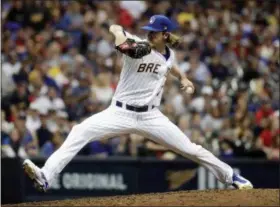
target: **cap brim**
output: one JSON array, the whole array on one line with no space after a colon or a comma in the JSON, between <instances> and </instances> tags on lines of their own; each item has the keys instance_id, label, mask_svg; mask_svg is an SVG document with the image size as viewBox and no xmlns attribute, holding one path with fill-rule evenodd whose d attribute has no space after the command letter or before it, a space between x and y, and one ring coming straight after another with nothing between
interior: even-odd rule
<instances>
[{"instance_id":1,"label":"cap brim","mask_svg":"<svg viewBox=\"0 0 280 207\"><path fill-rule=\"evenodd\" d=\"M148 25L146 26L141 27L141 29L149 31L160 32L166 31L169 32L176 30L178 27L176 25L172 25L168 30L164 30L156 29L151 26Z\"/></svg>"},{"instance_id":2,"label":"cap brim","mask_svg":"<svg viewBox=\"0 0 280 207\"><path fill-rule=\"evenodd\" d=\"M146 26L141 27L141 29L149 31L160 32L163 30L157 29L156 29L148 25Z\"/></svg>"}]
</instances>

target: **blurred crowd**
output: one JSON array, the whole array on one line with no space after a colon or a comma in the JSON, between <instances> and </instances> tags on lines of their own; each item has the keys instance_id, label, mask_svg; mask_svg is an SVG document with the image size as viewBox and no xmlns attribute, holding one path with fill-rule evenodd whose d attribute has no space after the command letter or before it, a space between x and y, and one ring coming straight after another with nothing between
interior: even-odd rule
<instances>
[{"instance_id":1,"label":"blurred crowd","mask_svg":"<svg viewBox=\"0 0 280 207\"><path fill-rule=\"evenodd\" d=\"M73 126L88 117L103 110L109 105L118 81L122 66L121 56L115 52L113 37L107 32L110 24L120 24L129 32L145 38L145 32L140 29L153 14L165 14L178 23L180 29L176 33L183 39L177 50L177 60L181 70L194 82L196 89L194 96L181 93L177 80L169 76L166 84L161 107L162 112L184 132L192 141L205 147L221 158L237 158L241 157L279 159L279 40L279 30L280 8L276 1L197 1L105 1L83 0L79 1L53 0L2 0L2 38L1 59L2 63L1 74L1 108L2 124L1 128L2 156L15 157L49 156L61 145ZM114 156L154 156L160 159L174 159L180 156L145 138L135 134L131 134L88 143L78 155L103 157Z\"/></svg>"}]
</instances>

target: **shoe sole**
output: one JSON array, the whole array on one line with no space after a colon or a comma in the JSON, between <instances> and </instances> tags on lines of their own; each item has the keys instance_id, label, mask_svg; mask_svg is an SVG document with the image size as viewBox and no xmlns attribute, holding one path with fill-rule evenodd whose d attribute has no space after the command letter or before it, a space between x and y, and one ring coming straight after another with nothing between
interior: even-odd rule
<instances>
[{"instance_id":1,"label":"shoe sole","mask_svg":"<svg viewBox=\"0 0 280 207\"><path fill-rule=\"evenodd\" d=\"M241 185L233 184L234 187L238 190L246 190L253 189L253 186L251 185Z\"/></svg>"},{"instance_id":2,"label":"shoe sole","mask_svg":"<svg viewBox=\"0 0 280 207\"><path fill-rule=\"evenodd\" d=\"M35 174L34 170L27 164L29 163L24 163L23 166L23 168L25 172L31 180L35 180L36 177Z\"/></svg>"},{"instance_id":3,"label":"shoe sole","mask_svg":"<svg viewBox=\"0 0 280 207\"><path fill-rule=\"evenodd\" d=\"M30 167L28 163L23 163L23 168L25 172L28 176L34 183L34 187L38 190L43 192L47 192L46 191L43 186L42 184L41 186L40 182L39 184L36 178L36 174L33 169L34 168Z\"/></svg>"},{"instance_id":4,"label":"shoe sole","mask_svg":"<svg viewBox=\"0 0 280 207\"><path fill-rule=\"evenodd\" d=\"M253 189L253 186L249 185L245 185L247 186L243 186L238 189L242 190L246 190Z\"/></svg>"}]
</instances>

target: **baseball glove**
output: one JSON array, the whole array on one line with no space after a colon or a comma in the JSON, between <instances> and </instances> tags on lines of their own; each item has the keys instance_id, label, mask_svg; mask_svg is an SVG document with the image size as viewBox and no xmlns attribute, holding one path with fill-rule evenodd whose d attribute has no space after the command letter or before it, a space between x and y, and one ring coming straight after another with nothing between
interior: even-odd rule
<instances>
[{"instance_id":1,"label":"baseball glove","mask_svg":"<svg viewBox=\"0 0 280 207\"><path fill-rule=\"evenodd\" d=\"M122 53L127 55L132 58L137 59L141 58L146 55L148 55L151 51L151 45L147 42L143 41L141 42L137 42L134 40L130 38L128 38L125 42L117 46L116 45L116 49Z\"/></svg>"}]
</instances>

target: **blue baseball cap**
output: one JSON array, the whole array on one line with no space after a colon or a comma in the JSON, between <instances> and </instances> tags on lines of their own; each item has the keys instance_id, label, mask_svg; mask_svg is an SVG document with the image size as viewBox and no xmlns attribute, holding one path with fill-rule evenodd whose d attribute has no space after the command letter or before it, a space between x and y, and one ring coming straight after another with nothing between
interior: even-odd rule
<instances>
[{"instance_id":1,"label":"blue baseball cap","mask_svg":"<svg viewBox=\"0 0 280 207\"><path fill-rule=\"evenodd\" d=\"M175 30L177 27L178 26L167 17L163 15L153 15L150 19L148 25L141 27L143 29L149 31L160 32L164 31L169 32Z\"/></svg>"}]
</instances>

